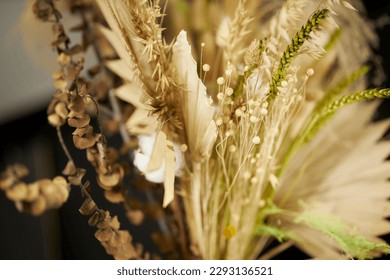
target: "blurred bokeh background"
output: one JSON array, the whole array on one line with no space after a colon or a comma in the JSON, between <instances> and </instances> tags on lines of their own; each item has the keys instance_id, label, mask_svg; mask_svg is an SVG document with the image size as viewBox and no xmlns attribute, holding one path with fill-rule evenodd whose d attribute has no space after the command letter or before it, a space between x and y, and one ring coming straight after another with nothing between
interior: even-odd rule
<instances>
[{"instance_id":1,"label":"blurred bokeh background","mask_svg":"<svg viewBox=\"0 0 390 280\"><path fill-rule=\"evenodd\" d=\"M26 0L0 0L0 169L3 170L7 164L19 162L29 167L30 174L27 180L34 180L45 177L51 178L60 173L66 162L61 149L57 141L55 129L47 125L46 108L54 91L51 78L51 71L55 69L55 55L51 50L48 41L38 45L31 45L26 38L36 36L44 38L44 34L50 32L50 26L44 25L32 28L21 28L20 20L25 10ZM110 259L94 236L94 229L88 226L86 217L79 215L78 209L82 202L79 190L73 189L69 201L59 210L51 211L38 218L19 213L11 201L6 199L3 192L0 192L0 259ZM369 18L377 21L377 27L380 43L377 53L382 59L381 63L388 78L381 86L390 88L390 27L389 23L390 1L372 1L365 1ZM108 207L115 215L123 215L122 208L105 202L101 193L97 190L93 190L93 195L103 207ZM379 118L390 117L390 103L388 99L382 105L378 114ZM135 239L142 240L144 235L142 229L123 223L124 227L131 228ZM280 257L288 259L304 257L296 251L291 251ZM24 24L33 18L25 15ZM146 242L146 248L153 246ZM127 219L122 217L122 222Z\"/></svg>"}]
</instances>

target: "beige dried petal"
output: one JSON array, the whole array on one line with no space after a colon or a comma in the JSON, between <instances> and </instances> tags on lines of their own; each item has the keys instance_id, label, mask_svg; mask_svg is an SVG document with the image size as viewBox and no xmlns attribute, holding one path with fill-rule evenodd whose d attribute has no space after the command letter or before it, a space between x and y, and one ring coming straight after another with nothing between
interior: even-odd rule
<instances>
[{"instance_id":1,"label":"beige dried petal","mask_svg":"<svg viewBox=\"0 0 390 280\"><path fill-rule=\"evenodd\" d=\"M103 228L96 231L95 236L100 242L106 242L111 239L113 234L112 230L105 228Z\"/></svg>"},{"instance_id":2,"label":"beige dried petal","mask_svg":"<svg viewBox=\"0 0 390 280\"><path fill-rule=\"evenodd\" d=\"M46 209L47 205L45 198L43 196L39 196L36 200L32 202L30 209L32 215L37 216L43 214Z\"/></svg>"},{"instance_id":3,"label":"beige dried petal","mask_svg":"<svg viewBox=\"0 0 390 280\"><path fill-rule=\"evenodd\" d=\"M25 183L21 182L19 182L12 188L7 190L6 193L7 198L11 200L16 201L24 200L27 195L28 189L27 191L27 186Z\"/></svg>"},{"instance_id":4,"label":"beige dried petal","mask_svg":"<svg viewBox=\"0 0 390 280\"><path fill-rule=\"evenodd\" d=\"M55 106L54 110L56 114L62 118L63 119L67 119L68 114L69 112L67 108L66 104L62 103L57 103Z\"/></svg>"},{"instance_id":5,"label":"beige dried petal","mask_svg":"<svg viewBox=\"0 0 390 280\"><path fill-rule=\"evenodd\" d=\"M84 127L88 125L90 121L90 116L88 114L84 114L83 117L79 118L73 117L68 119L68 125L72 127L80 128Z\"/></svg>"},{"instance_id":6,"label":"beige dried petal","mask_svg":"<svg viewBox=\"0 0 390 280\"><path fill-rule=\"evenodd\" d=\"M97 210L97 208L95 202L89 197L87 198L86 198L84 202L80 208L79 211L82 215L89 215L93 213L93 212Z\"/></svg>"},{"instance_id":7,"label":"beige dried petal","mask_svg":"<svg viewBox=\"0 0 390 280\"><path fill-rule=\"evenodd\" d=\"M40 191L39 185L36 182L28 185L28 189L27 194L24 200L28 202L32 202L32 201L36 200L39 195Z\"/></svg>"}]
</instances>

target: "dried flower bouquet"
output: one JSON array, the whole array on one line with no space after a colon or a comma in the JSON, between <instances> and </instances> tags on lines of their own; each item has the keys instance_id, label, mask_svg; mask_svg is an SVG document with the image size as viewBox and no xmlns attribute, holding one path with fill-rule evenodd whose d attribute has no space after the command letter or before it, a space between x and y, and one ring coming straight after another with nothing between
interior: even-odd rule
<instances>
[{"instance_id":1,"label":"dried flower bouquet","mask_svg":"<svg viewBox=\"0 0 390 280\"><path fill-rule=\"evenodd\" d=\"M153 237L160 249L162 258L239 259L271 258L292 246L296 246L311 257L320 259L371 258L390 252L390 248L379 236L390 233L390 224L386 219L390 214L388 177L390 165L386 159L390 150L389 142L381 139L389 125L389 121L369 122L379 102L360 102L390 96L390 89L367 88L365 64L373 57L371 46L376 44L377 39L368 21L355 8L362 10L360 1L318 0L295 0L279 1L257 0L217 1L196 0L192 1L172 0L161 3L157 0L89 0L68 1L73 14L81 19L81 23L71 29L81 31L83 43L72 45L63 25L55 0L37 0L33 7L37 17L52 24L54 40L52 46L58 53L59 70L52 75L57 90L48 108L48 122L56 128L68 162L61 177L39 180L30 184L21 181L27 171L23 166L13 165L3 172L0 187L15 204L18 210L39 216L46 210L59 207L67 200L71 185L80 187L85 200L79 213L89 216L88 224L97 228L95 235L109 254L118 259L132 259L156 257L144 251L140 244L134 244L130 232L121 229L118 219L96 205L90 193L91 185L99 184L109 201L122 204L130 221L138 226L146 215L153 216L162 231ZM72 136L75 147L86 152L86 157L96 171L96 183L84 180L85 169L77 167L63 139L61 128L66 124L74 129ZM149 212L145 204L129 196L130 188L141 189L150 200L159 200L158 191L163 188L161 207ZM119 150L108 146L107 135L120 134L124 144ZM84 53L94 52L97 65L84 70ZM127 158L127 164L121 163L120 158Z\"/></svg>"}]
</instances>

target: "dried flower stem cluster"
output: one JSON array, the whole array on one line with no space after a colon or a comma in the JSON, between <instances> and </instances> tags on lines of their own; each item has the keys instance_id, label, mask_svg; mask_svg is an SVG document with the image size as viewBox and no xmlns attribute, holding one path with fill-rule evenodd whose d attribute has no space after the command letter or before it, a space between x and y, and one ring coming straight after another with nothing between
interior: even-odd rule
<instances>
[{"instance_id":1,"label":"dried flower stem cluster","mask_svg":"<svg viewBox=\"0 0 390 280\"><path fill-rule=\"evenodd\" d=\"M63 177L58 176L51 180L49 179L41 179L29 184L23 183L22 178L28 175L28 169L25 167L20 165L11 165L1 174L0 185L0 189L4 191L8 199L15 202L16 209L21 212L25 212L35 216L39 216L47 210L52 209L56 209L62 206L68 199L70 189L69 184Z\"/></svg>"},{"instance_id":2,"label":"dried flower stem cluster","mask_svg":"<svg viewBox=\"0 0 390 280\"><path fill-rule=\"evenodd\" d=\"M58 90L48 108L48 122L57 128L59 139L68 158L68 163L63 173L72 185L80 186L82 190L82 195L86 197L85 201L80 209L80 213L84 215L90 215L89 225L97 227L96 237L106 249L107 253L118 259L131 259L138 258L142 253L142 246L136 250L132 243L132 238L128 231L120 229L120 224L116 216L112 218L109 212L98 208L89 193L89 181L83 182L83 177L85 173L85 169L76 168L75 164L62 138L60 127L66 123L76 130L72 133L73 142L76 148L87 151L87 160L95 167L97 175L97 182L105 191L105 196L112 202L119 203L125 200L123 191L120 186L124 176L124 168L119 164L115 163L115 151L107 147L105 139L102 134L94 132L94 128L90 123L92 118L85 107L92 107L98 111L98 104L88 93L86 83L83 84L84 79L80 78L80 73L83 68L84 62L83 57L75 58L76 55L81 55L83 50L79 45L69 47L70 41L60 21L61 15L55 8L52 1L36 1L35 8L38 17L46 21L54 17L53 34L56 39L52 44L58 51L58 60L61 70L53 74L54 83ZM45 13L45 17L39 16Z\"/></svg>"}]
</instances>

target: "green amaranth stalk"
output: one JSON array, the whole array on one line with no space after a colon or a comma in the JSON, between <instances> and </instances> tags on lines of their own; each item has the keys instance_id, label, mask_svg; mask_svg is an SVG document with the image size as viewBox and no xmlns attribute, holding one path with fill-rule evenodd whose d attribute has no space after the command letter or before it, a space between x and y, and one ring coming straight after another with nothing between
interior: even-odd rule
<instances>
[{"instance_id":1,"label":"green amaranth stalk","mask_svg":"<svg viewBox=\"0 0 390 280\"><path fill-rule=\"evenodd\" d=\"M300 48L310 37L310 33L318 28L323 19L324 19L330 11L327 9L322 9L313 14L304 26L302 26L300 31L296 33L293 39L291 44L289 44L284 52L279 64L278 68L276 72L272 78L270 89L270 98L274 98L276 95L278 90L277 89L285 79L287 74L287 70L291 64L294 58L299 54L298 52Z\"/></svg>"},{"instance_id":2,"label":"green amaranth stalk","mask_svg":"<svg viewBox=\"0 0 390 280\"><path fill-rule=\"evenodd\" d=\"M293 142L284 158L280 168L277 175L280 176L285 169L287 164L292 156L296 151L299 148L304 144L309 142L325 124L337 111L345 106L355 103L363 101L370 100L377 98L390 98L390 88L385 89L370 89L358 92L353 94L340 97L323 105L323 107L317 111L312 118L310 122L299 136Z\"/></svg>"}]
</instances>

